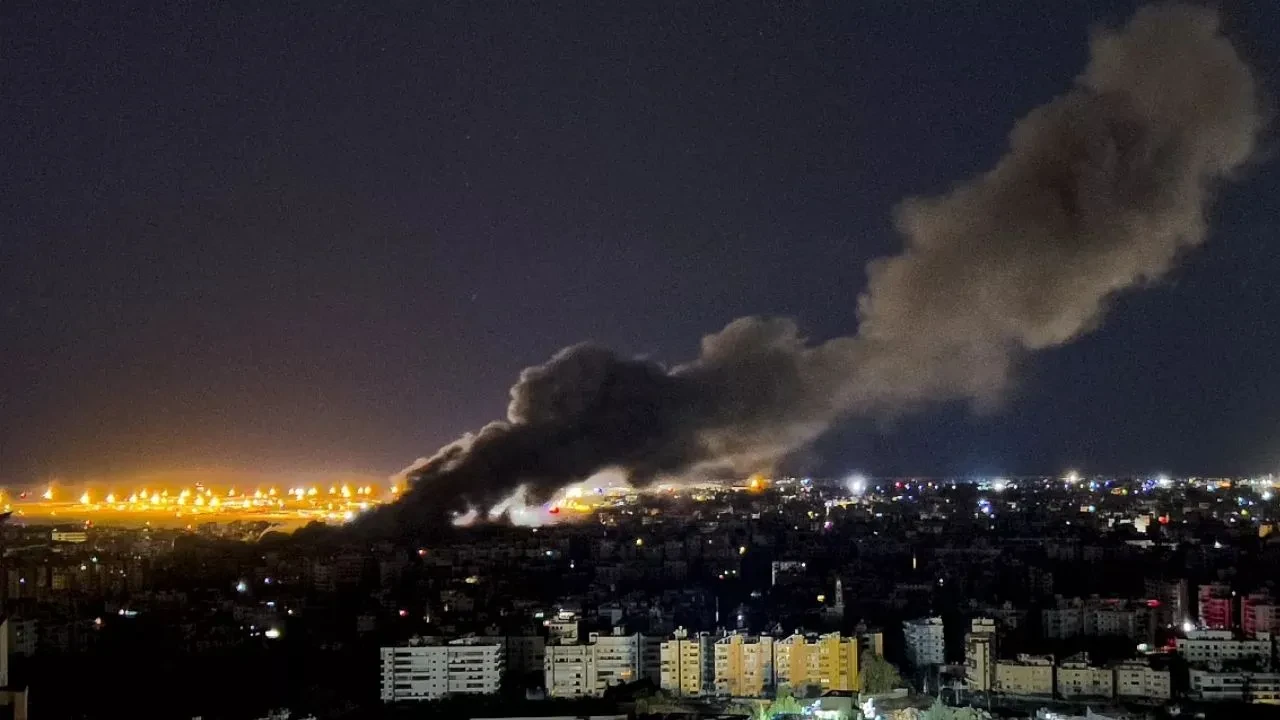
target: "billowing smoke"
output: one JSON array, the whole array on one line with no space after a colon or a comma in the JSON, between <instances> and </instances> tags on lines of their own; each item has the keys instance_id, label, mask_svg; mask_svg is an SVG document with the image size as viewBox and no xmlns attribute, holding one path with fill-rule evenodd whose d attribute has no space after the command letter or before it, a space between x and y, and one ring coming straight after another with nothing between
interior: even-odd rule
<instances>
[{"instance_id":1,"label":"billowing smoke","mask_svg":"<svg viewBox=\"0 0 1280 720\"><path fill-rule=\"evenodd\" d=\"M857 299L860 322L857 335L809 345L790 319L743 317L704 339L698 359L671 369L588 344L565 348L544 365L526 369L512 389L507 419L450 444L415 469L417 484L392 510L400 520L439 518L439 512L492 507L522 485L535 502L604 468L620 468L639 484L658 476L721 467L746 472L763 469L813 441L844 415L883 417L937 401L968 400L979 406L995 406L1009 387L1020 359L1032 351L1062 345L1097 327L1119 292L1157 280L1170 270L1182 251L1206 238L1206 209L1216 184L1248 161L1263 123L1254 79L1209 10L1184 5L1142 8L1126 27L1095 32L1088 66L1070 91L1033 111L1014 126L1008 151L994 168L939 197L906 199L895 211L905 250L870 264L868 287Z\"/></svg>"}]
</instances>

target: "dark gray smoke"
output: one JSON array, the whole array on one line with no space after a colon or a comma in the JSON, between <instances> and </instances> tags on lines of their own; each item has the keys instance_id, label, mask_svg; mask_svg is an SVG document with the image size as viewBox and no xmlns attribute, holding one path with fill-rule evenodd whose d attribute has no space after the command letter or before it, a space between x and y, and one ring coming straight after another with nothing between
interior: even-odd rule
<instances>
[{"instance_id":1,"label":"dark gray smoke","mask_svg":"<svg viewBox=\"0 0 1280 720\"><path fill-rule=\"evenodd\" d=\"M416 485L393 511L403 519L471 506L488 507L524 483L536 500L605 468L621 468L636 481L719 466L742 472L758 470L809 444L843 415L893 415L933 401L968 400L980 406L996 405L1009 387L1019 360L1032 351L1062 345L1097 327L1118 293L1162 278L1184 250L1205 240L1205 214L1214 186L1248 161L1263 123L1252 73L1220 32L1216 14L1203 8L1174 5L1143 8L1124 28L1100 30L1092 38L1090 63L1072 90L1025 116L1012 130L1009 150L994 168L939 197L907 199L895 212L905 245L903 253L870 264L868 288L857 299L860 322L857 335L810 346L791 320L747 317L704 339L698 359L671 370L587 344L564 349L544 365L525 370L512 390L508 418L447 446L415 470Z\"/></svg>"}]
</instances>

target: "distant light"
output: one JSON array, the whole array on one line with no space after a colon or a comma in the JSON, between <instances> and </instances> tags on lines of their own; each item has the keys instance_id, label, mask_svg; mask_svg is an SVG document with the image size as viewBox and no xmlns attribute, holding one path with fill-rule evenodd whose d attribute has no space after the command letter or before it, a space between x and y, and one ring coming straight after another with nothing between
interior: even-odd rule
<instances>
[{"instance_id":1,"label":"distant light","mask_svg":"<svg viewBox=\"0 0 1280 720\"><path fill-rule=\"evenodd\" d=\"M1157 477L1157 483L1160 487L1165 488L1169 488L1172 484L1172 479L1167 475L1162 474Z\"/></svg>"},{"instance_id":2,"label":"distant light","mask_svg":"<svg viewBox=\"0 0 1280 720\"><path fill-rule=\"evenodd\" d=\"M845 486L852 496L859 496L866 492L867 482L866 477L861 474L855 474L846 479Z\"/></svg>"},{"instance_id":3,"label":"distant light","mask_svg":"<svg viewBox=\"0 0 1280 720\"><path fill-rule=\"evenodd\" d=\"M1066 474L1065 478L1067 482L1074 483L1078 483L1080 480L1080 474L1076 470L1071 470Z\"/></svg>"},{"instance_id":4,"label":"distant light","mask_svg":"<svg viewBox=\"0 0 1280 720\"><path fill-rule=\"evenodd\" d=\"M80 503L87 505L91 503L91 497L87 491L81 495L79 499Z\"/></svg>"},{"instance_id":5,"label":"distant light","mask_svg":"<svg viewBox=\"0 0 1280 720\"><path fill-rule=\"evenodd\" d=\"M42 495L43 499L48 500L53 500L53 487L49 486L47 490Z\"/></svg>"},{"instance_id":6,"label":"distant light","mask_svg":"<svg viewBox=\"0 0 1280 720\"><path fill-rule=\"evenodd\" d=\"M1195 631L1196 627L1194 623L1189 620L1185 620L1182 625L1182 629L1184 633L1189 633Z\"/></svg>"},{"instance_id":7,"label":"distant light","mask_svg":"<svg viewBox=\"0 0 1280 720\"><path fill-rule=\"evenodd\" d=\"M407 617L408 613L409 612L405 609L400 609L398 613L400 617Z\"/></svg>"},{"instance_id":8,"label":"distant light","mask_svg":"<svg viewBox=\"0 0 1280 720\"><path fill-rule=\"evenodd\" d=\"M268 639L278 639L281 635L281 631L275 628L271 628L264 631L264 636Z\"/></svg>"},{"instance_id":9,"label":"distant light","mask_svg":"<svg viewBox=\"0 0 1280 720\"><path fill-rule=\"evenodd\" d=\"M740 556L746 554L747 550L746 546L740 546L738 550L739 550L739 552Z\"/></svg>"},{"instance_id":10,"label":"distant light","mask_svg":"<svg viewBox=\"0 0 1280 720\"><path fill-rule=\"evenodd\" d=\"M236 585L235 588L237 592L243 594L248 592L248 584L243 580L239 580Z\"/></svg>"},{"instance_id":11,"label":"distant light","mask_svg":"<svg viewBox=\"0 0 1280 720\"><path fill-rule=\"evenodd\" d=\"M1264 501L1268 501L1272 500L1273 496L1272 492L1268 490L1261 493L1261 499Z\"/></svg>"},{"instance_id":12,"label":"distant light","mask_svg":"<svg viewBox=\"0 0 1280 720\"><path fill-rule=\"evenodd\" d=\"M1008 486L1008 484L1006 480L999 478L993 481L992 488L995 492L1000 493L1004 491Z\"/></svg>"},{"instance_id":13,"label":"distant light","mask_svg":"<svg viewBox=\"0 0 1280 720\"><path fill-rule=\"evenodd\" d=\"M636 538L635 543L636 547L640 547L644 545L644 542L642 538Z\"/></svg>"}]
</instances>

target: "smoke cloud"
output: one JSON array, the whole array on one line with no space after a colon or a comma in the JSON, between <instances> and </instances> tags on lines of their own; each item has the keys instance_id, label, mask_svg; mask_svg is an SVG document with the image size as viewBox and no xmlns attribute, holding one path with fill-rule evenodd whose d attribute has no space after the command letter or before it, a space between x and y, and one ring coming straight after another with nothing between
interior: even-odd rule
<instances>
[{"instance_id":1,"label":"smoke cloud","mask_svg":"<svg viewBox=\"0 0 1280 720\"><path fill-rule=\"evenodd\" d=\"M933 402L965 400L980 408L996 406L1013 382L1019 362L1033 351L1063 345L1096 328L1119 293L1161 279L1185 250L1205 240L1207 208L1215 186L1248 161L1263 123L1254 78L1207 8L1173 5L1143 8L1122 28L1095 31L1088 65L1069 92L1036 109L1014 125L1006 153L992 169L937 197L906 199L894 213L905 247L900 254L870 263L866 290L857 298L858 334L811 345L791 319L745 317L706 337L696 360L674 368L625 357L591 343L565 348L544 364L525 370L512 390L507 418L460 439L414 467L415 485L402 501L388 509L403 523L435 522L442 512L491 507L523 484L531 500L544 500L560 488L606 468L619 468L639 484L665 474L728 468L740 473L763 469L813 441L844 415L887 417Z\"/></svg>"}]
</instances>

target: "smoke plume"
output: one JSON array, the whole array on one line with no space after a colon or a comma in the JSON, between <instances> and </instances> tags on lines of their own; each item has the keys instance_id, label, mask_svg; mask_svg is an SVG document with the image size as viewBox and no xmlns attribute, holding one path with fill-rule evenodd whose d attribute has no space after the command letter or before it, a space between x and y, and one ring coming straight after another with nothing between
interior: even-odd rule
<instances>
[{"instance_id":1,"label":"smoke plume","mask_svg":"<svg viewBox=\"0 0 1280 720\"><path fill-rule=\"evenodd\" d=\"M1099 326L1118 293L1161 279L1184 251L1206 237L1206 209L1215 186L1250 159L1262 122L1253 74L1219 30L1218 17L1207 9L1177 5L1142 8L1124 27L1094 33L1088 66L1067 93L1034 110L1013 127L1007 152L992 169L937 197L906 199L894 213L905 247L900 254L870 263L866 290L858 297L858 334L814 345L787 319L746 317L705 338L695 361L670 369L586 343L561 350L545 364L525 370L511 392L507 419L457 440L415 468L416 485L392 510L402 521L439 517L438 512L491 507L522 484L535 501L605 468L620 468L640 483L662 475L724 466L742 472L762 469L814 440L844 415L883 417L939 401L967 400L980 407L994 406L1009 388L1020 359L1034 351L1065 344Z\"/></svg>"}]
</instances>

